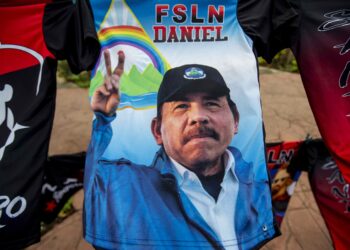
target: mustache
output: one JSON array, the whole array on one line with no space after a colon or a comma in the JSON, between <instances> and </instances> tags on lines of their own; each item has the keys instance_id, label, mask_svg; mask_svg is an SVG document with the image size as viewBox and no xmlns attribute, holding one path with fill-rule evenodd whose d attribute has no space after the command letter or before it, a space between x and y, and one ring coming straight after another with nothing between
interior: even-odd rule
<instances>
[{"instance_id":1,"label":"mustache","mask_svg":"<svg viewBox=\"0 0 350 250\"><path fill-rule=\"evenodd\" d=\"M185 144L191 140L191 139L196 138L211 137L216 140L219 140L219 135L215 130L215 129L205 126L202 125L195 128L193 128L186 133L183 140Z\"/></svg>"}]
</instances>

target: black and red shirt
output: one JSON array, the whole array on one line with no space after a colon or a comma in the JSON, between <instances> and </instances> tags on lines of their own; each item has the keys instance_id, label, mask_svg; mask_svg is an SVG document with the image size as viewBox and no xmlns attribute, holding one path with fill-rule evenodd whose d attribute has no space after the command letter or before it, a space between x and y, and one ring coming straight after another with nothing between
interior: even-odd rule
<instances>
[{"instance_id":1,"label":"black and red shirt","mask_svg":"<svg viewBox=\"0 0 350 250\"><path fill-rule=\"evenodd\" d=\"M285 38L289 40L292 49L299 65L300 72L309 102L317 123L318 127L326 145L329 149L345 179L349 184L350 180L350 2L346 0L320 1L319 0L290 0L294 8L298 11L300 18L299 22L288 28Z\"/></svg>"},{"instance_id":2,"label":"black and red shirt","mask_svg":"<svg viewBox=\"0 0 350 250\"><path fill-rule=\"evenodd\" d=\"M280 32L284 33L284 42L290 44L297 61L306 93L318 127L323 140L335 162L327 166L331 159L327 153L318 154L316 150L311 151L314 158L310 163L311 167L315 166L310 174L311 185L325 220L336 249L349 249L348 233L350 228L349 221L349 200L350 194L349 190L350 176L350 0L334 0L330 1L320 0L289 0L299 15L299 20L281 28ZM320 161L324 157L324 162Z\"/></svg>"},{"instance_id":3,"label":"black and red shirt","mask_svg":"<svg viewBox=\"0 0 350 250\"><path fill-rule=\"evenodd\" d=\"M80 0L74 1L67 0L51 1L0 1L0 250L8 247L22 248L40 239L39 212L38 206L43 175L43 166L47 157L50 134L53 121L55 105L57 60L62 59L67 60L73 72L77 73L83 70L91 69L99 53L99 44L96 37L90 5L87 1Z\"/></svg>"}]
</instances>

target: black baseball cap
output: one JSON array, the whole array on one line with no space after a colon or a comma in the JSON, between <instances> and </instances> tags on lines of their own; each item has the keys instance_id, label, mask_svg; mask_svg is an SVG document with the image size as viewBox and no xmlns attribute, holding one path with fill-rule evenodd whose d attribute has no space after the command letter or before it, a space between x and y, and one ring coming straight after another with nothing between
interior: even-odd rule
<instances>
[{"instance_id":1,"label":"black baseball cap","mask_svg":"<svg viewBox=\"0 0 350 250\"><path fill-rule=\"evenodd\" d=\"M185 94L193 92L207 92L215 96L225 96L229 95L230 91L225 82L222 76L217 69L209 66L197 64L191 64L173 68L169 70L165 73L159 89L157 99L157 103L158 109L165 102L180 100Z\"/></svg>"}]
</instances>

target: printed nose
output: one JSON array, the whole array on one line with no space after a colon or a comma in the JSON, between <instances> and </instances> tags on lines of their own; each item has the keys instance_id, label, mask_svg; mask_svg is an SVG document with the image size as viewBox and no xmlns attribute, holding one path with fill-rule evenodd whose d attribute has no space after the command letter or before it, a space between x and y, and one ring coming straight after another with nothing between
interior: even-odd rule
<instances>
[{"instance_id":1,"label":"printed nose","mask_svg":"<svg viewBox=\"0 0 350 250\"><path fill-rule=\"evenodd\" d=\"M200 124L207 124L209 122L209 118L207 114L204 109L200 108L193 108L190 115L191 115L190 121L191 125L199 123Z\"/></svg>"}]
</instances>

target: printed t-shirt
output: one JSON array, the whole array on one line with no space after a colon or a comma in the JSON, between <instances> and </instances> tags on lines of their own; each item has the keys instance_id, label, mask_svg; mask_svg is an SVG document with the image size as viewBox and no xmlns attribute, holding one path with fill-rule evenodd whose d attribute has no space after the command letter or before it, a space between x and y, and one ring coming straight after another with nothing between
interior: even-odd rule
<instances>
[{"instance_id":1,"label":"printed t-shirt","mask_svg":"<svg viewBox=\"0 0 350 250\"><path fill-rule=\"evenodd\" d=\"M118 60L118 50L125 51L125 69L120 83L121 99L117 112L118 116L111 124L113 136L102 157L109 160L125 158L137 164L150 165L159 147L155 142L150 129L151 120L156 116L156 100L158 88L165 72L171 68L187 64L203 64L216 68L222 75L231 92L231 98L237 105L240 115L238 133L230 144L240 151L244 160L253 166L254 181L268 184L263 127L259 89L257 56L261 55L268 59L272 57L271 51L278 51L284 44L276 42L274 50L268 45L276 39L280 40L277 29L295 18L295 13L285 1L188 1L181 3L174 1L110 1L92 1L97 33L103 50L108 49L112 56L112 68L116 67ZM97 165L87 166L85 174L85 207L89 214L84 214L89 221L85 223L89 230L89 238L95 238L97 243L109 238L111 244L122 239L111 237L116 232L109 232L104 225L91 225L90 220L94 215L92 211L97 211L98 207L93 207L89 200L98 198L94 195L101 194L98 199L105 197L103 202L114 199L94 184L101 176ZM92 74L90 96L94 93L95 89L102 84L106 71L102 52ZM268 217L272 218L271 198L267 202L267 207L271 207ZM109 206L112 219L117 208ZM258 237L255 235L246 235L246 237ZM87 152L88 158L91 152ZM277 38L272 38L272 34Z\"/></svg>"}]
</instances>

